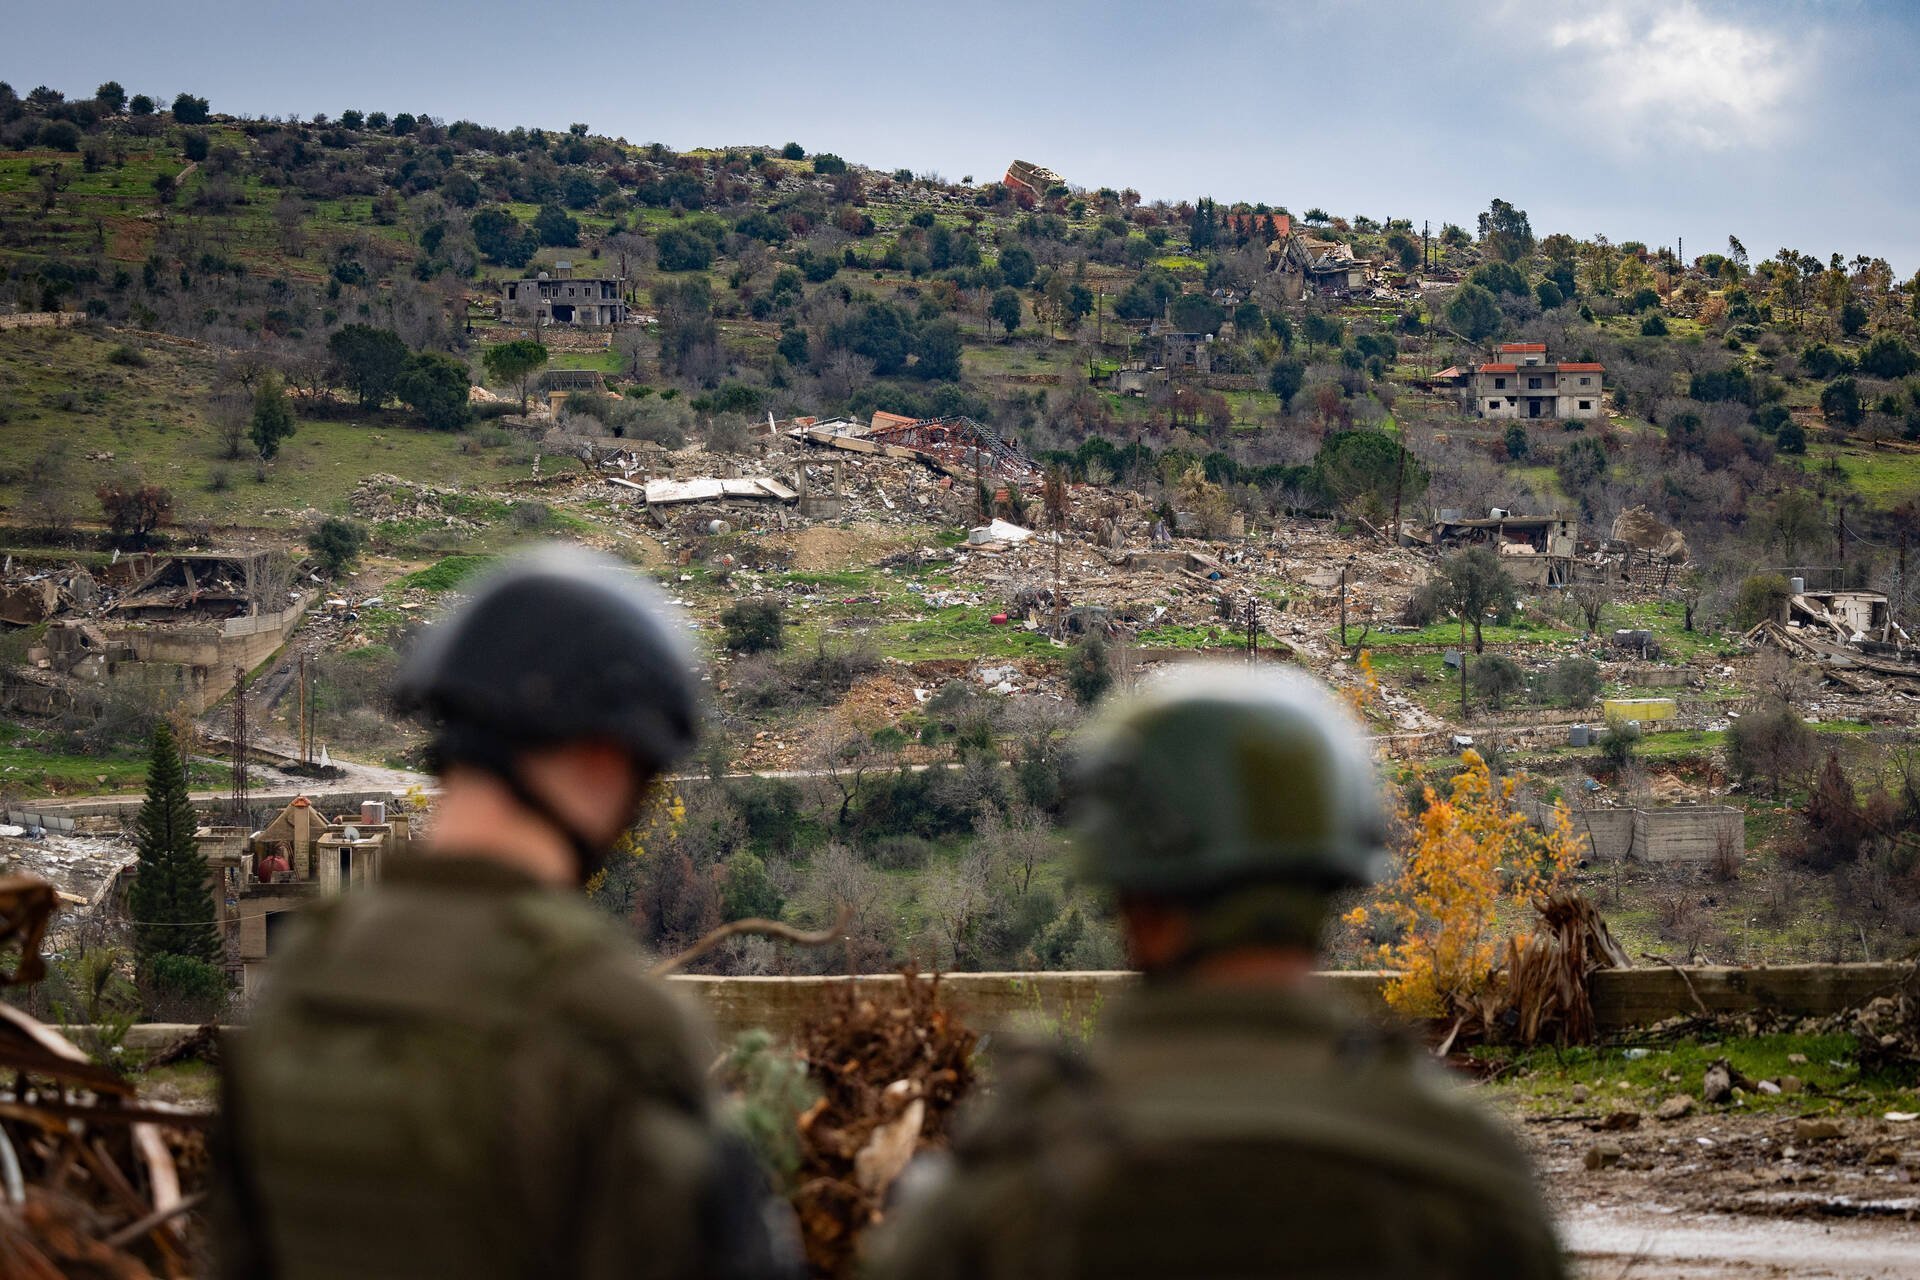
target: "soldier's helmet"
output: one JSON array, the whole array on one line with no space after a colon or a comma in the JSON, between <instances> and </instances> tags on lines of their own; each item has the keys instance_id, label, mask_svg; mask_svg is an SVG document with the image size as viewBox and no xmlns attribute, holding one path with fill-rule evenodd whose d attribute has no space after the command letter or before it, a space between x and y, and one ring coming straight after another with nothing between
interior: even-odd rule
<instances>
[{"instance_id":1,"label":"soldier's helmet","mask_svg":"<svg viewBox=\"0 0 1920 1280\"><path fill-rule=\"evenodd\" d=\"M678 618L657 590L626 565L577 547L552 546L515 556L481 583L467 603L429 631L404 663L394 694L400 708L432 724L442 762L462 758L496 765L529 748L587 740L609 741L624 749L643 772L658 773L689 753L697 741L700 698L694 656Z\"/></svg>"},{"instance_id":2,"label":"soldier's helmet","mask_svg":"<svg viewBox=\"0 0 1920 1280\"><path fill-rule=\"evenodd\" d=\"M1386 865L1387 821L1367 743L1349 711L1318 683L1298 673L1222 664L1190 666L1101 711L1079 740L1070 774L1082 871L1089 879L1118 891L1174 898L1208 898L1243 887L1279 885L1330 893L1377 879Z\"/></svg>"}]
</instances>

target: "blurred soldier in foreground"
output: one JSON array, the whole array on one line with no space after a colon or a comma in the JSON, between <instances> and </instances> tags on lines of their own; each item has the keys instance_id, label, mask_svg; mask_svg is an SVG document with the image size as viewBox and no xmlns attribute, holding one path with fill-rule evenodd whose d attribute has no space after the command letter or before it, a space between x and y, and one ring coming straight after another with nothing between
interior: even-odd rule
<instances>
[{"instance_id":1,"label":"blurred soldier in foreground","mask_svg":"<svg viewBox=\"0 0 1920 1280\"><path fill-rule=\"evenodd\" d=\"M958 1136L950 1164L916 1181L876 1249L877 1273L893 1280L975 1277L1561 1277L1564 1269L1525 1157L1499 1129L1454 1094L1420 1053L1347 1014L1310 980L1333 893L1374 879L1384 859L1385 823L1366 746L1342 707L1305 677L1224 667L1188 670L1101 714L1080 745L1074 775L1084 873L1112 889L1141 986L1104 1012L1091 1066L1036 1052L999 1065L994 1096Z\"/></svg>"},{"instance_id":2,"label":"blurred soldier in foreground","mask_svg":"<svg viewBox=\"0 0 1920 1280\"><path fill-rule=\"evenodd\" d=\"M399 701L429 720L442 788L426 852L390 867L382 884L314 907L296 944L278 957L256 1016L229 1053L222 1169L224 1274L253 1277L720 1277L782 1275L762 1214L762 1186L745 1146L719 1136L704 1082L696 1022L644 968L634 945L578 892L641 809L653 779L693 747L697 727L694 659L657 595L617 564L579 551L547 550L519 559L482 586L467 606L431 630L400 673Z\"/></svg>"}]
</instances>

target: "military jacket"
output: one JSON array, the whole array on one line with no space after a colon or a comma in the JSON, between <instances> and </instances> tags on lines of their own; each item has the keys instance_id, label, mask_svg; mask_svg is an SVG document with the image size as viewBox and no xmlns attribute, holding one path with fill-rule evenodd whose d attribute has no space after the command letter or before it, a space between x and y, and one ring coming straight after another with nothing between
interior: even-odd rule
<instances>
[{"instance_id":1,"label":"military jacket","mask_svg":"<svg viewBox=\"0 0 1920 1280\"><path fill-rule=\"evenodd\" d=\"M704 1085L698 1024L661 983L646 976L634 945L580 897L482 860L436 857L396 864L381 885L317 907L290 948L276 958L254 1017L229 1050L218 1174L222 1268L226 1276L317 1277L680 1277L786 1274L775 1266L750 1159L719 1134Z\"/></svg>"},{"instance_id":2,"label":"military jacket","mask_svg":"<svg viewBox=\"0 0 1920 1280\"><path fill-rule=\"evenodd\" d=\"M887 1280L1024 1280L1258 1277L1560 1277L1565 1273L1551 1224L1522 1151L1417 1053L1343 1012L1327 994L1196 990L1170 984L1133 992L1110 1010L1090 1066L1054 1053L1019 1055L1001 1068L993 1099L959 1130L947 1168L915 1180L876 1243L872 1271Z\"/></svg>"}]
</instances>

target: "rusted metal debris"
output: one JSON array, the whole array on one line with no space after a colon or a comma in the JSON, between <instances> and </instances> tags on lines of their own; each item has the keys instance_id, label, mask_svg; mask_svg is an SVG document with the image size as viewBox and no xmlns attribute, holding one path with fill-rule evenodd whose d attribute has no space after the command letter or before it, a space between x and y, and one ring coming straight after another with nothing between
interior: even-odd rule
<instances>
[{"instance_id":1,"label":"rusted metal debris","mask_svg":"<svg viewBox=\"0 0 1920 1280\"><path fill-rule=\"evenodd\" d=\"M0 1276L43 1278L82 1276L121 1280L152 1276L185 1277L196 1274L196 1255L185 1216L181 1153L196 1179L204 1175L203 1116L141 1104L134 1086L116 1072L95 1062L63 1035L13 1005L0 1003L0 1166ZM0 878L0 943L20 946L21 960L5 984L26 984L45 971L38 949L56 900L51 886L28 877Z\"/></svg>"},{"instance_id":2,"label":"rusted metal debris","mask_svg":"<svg viewBox=\"0 0 1920 1280\"><path fill-rule=\"evenodd\" d=\"M810 1275L823 1280L855 1274L861 1233L880 1218L890 1186L915 1152L946 1145L952 1113L973 1083L971 1059L977 1038L943 1001L938 981L906 972L899 986L846 985L835 990L826 1012L803 1026L795 1041L822 1098L798 1119L800 1163L792 1199L799 1220Z\"/></svg>"},{"instance_id":3,"label":"rusted metal debris","mask_svg":"<svg viewBox=\"0 0 1920 1280\"><path fill-rule=\"evenodd\" d=\"M28 985L40 980L45 975L45 964L39 949L58 903L58 895L52 885L35 877L19 875L0 876L0 950L18 948L19 958L11 973L0 971L0 986Z\"/></svg>"}]
</instances>

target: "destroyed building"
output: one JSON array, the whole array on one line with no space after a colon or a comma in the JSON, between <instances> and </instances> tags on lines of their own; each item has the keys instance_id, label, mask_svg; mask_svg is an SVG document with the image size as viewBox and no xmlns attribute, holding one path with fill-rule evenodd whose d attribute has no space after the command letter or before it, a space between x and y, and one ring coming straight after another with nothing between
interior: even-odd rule
<instances>
[{"instance_id":1,"label":"destroyed building","mask_svg":"<svg viewBox=\"0 0 1920 1280\"><path fill-rule=\"evenodd\" d=\"M1482 418L1508 418L1584 420L1604 417L1604 365L1592 362L1551 362L1544 343L1508 343L1500 346L1493 361L1472 366L1459 377L1465 410Z\"/></svg>"},{"instance_id":2,"label":"destroyed building","mask_svg":"<svg viewBox=\"0 0 1920 1280\"><path fill-rule=\"evenodd\" d=\"M67 585L49 596L43 584L27 582L27 592L9 592L15 617L36 613L45 630L25 652L25 666L8 676L4 700L11 709L28 714L50 714L67 706L88 687L135 677L200 712L228 692L235 668L251 670L283 645L305 612L309 596L290 587L291 569L265 551L146 553L119 559L101 571L101 580L83 569L66 577Z\"/></svg>"},{"instance_id":3,"label":"destroyed building","mask_svg":"<svg viewBox=\"0 0 1920 1280\"><path fill-rule=\"evenodd\" d=\"M571 262L558 262L553 273L539 272L535 277L503 282L500 287L499 310L500 319L525 323L596 327L610 327L628 322L629 309L625 299L625 281L618 277L573 277Z\"/></svg>"},{"instance_id":4,"label":"destroyed building","mask_svg":"<svg viewBox=\"0 0 1920 1280\"><path fill-rule=\"evenodd\" d=\"M1325 297L1344 297L1367 288L1371 264L1355 255L1350 245L1343 242L1323 239L1292 230L1290 226L1288 232L1268 246L1268 270L1280 278L1283 293L1291 300L1299 300L1310 293Z\"/></svg>"},{"instance_id":5,"label":"destroyed building","mask_svg":"<svg viewBox=\"0 0 1920 1280\"><path fill-rule=\"evenodd\" d=\"M1490 547L1498 553L1509 575L1522 584L1540 587L1570 585L1578 538L1578 522L1558 515L1520 515L1495 508L1484 518L1467 518L1457 509L1442 509L1424 533L1403 528L1404 539L1447 551L1479 546Z\"/></svg>"},{"instance_id":6,"label":"destroyed building","mask_svg":"<svg viewBox=\"0 0 1920 1280\"><path fill-rule=\"evenodd\" d=\"M325 818L309 797L299 796L257 832L234 826L206 826L195 831L196 843L208 862L222 937L229 939L228 954L246 996L256 993L267 959L285 943L290 923L306 904L378 881L391 859L408 851L411 841L410 819L404 814L387 812L386 801L364 800L359 814Z\"/></svg>"},{"instance_id":7,"label":"destroyed building","mask_svg":"<svg viewBox=\"0 0 1920 1280\"><path fill-rule=\"evenodd\" d=\"M1015 160L1010 165L1003 179L1003 184L1016 192L1023 192L1036 201L1044 199L1050 190L1066 186L1065 180L1052 170L1021 160Z\"/></svg>"},{"instance_id":8,"label":"destroyed building","mask_svg":"<svg viewBox=\"0 0 1920 1280\"><path fill-rule=\"evenodd\" d=\"M1024 452L987 427L964 415L922 420L903 420L900 415L876 413L871 424L865 427L843 420L796 428L790 435L812 444L855 452L917 460L948 476L960 479L980 478L999 482L1027 483L1037 480L1040 470Z\"/></svg>"}]
</instances>

